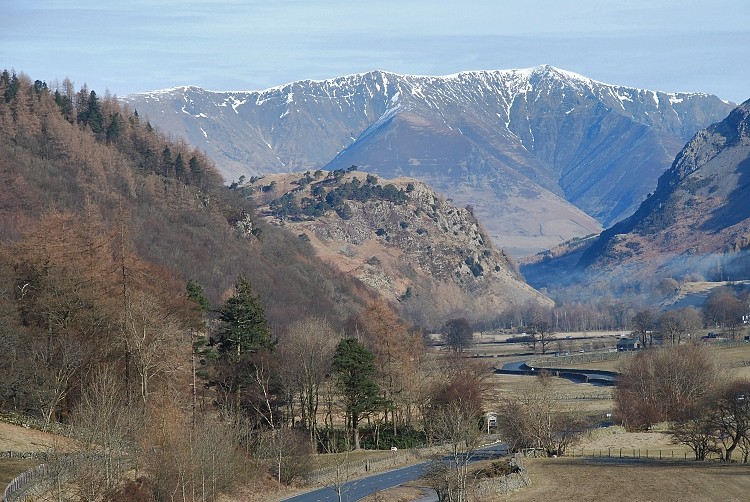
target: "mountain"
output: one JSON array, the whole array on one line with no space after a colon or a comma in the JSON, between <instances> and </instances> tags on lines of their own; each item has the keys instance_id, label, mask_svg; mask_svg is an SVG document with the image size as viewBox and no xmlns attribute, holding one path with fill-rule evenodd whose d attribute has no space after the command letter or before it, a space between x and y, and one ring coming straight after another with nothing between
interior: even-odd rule
<instances>
[{"instance_id":1,"label":"mountain","mask_svg":"<svg viewBox=\"0 0 750 502\"><path fill-rule=\"evenodd\" d=\"M457 316L475 320L491 320L510 305L531 302L551 304L550 300L526 284L518 273L516 266L504 252L493 247L486 233L470 210L456 207L425 184L409 178L389 180L349 169L326 172L319 170L313 173L275 174L253 179L241 189L251 190L258 205L257 211L270 225L283 227L311 245L320 258L343 273L354 277L388 300L396 302L408 318L422 325L437 325Z\"/></svg>"},{"instance_id":2,"label":"mountain","mask_svg":"<svg viewBox=\"0 0 750 502\"><path fill-rule=\"evenodd\" d=\"M732 110L724 120L698 132L677 155L671 167L659 178L657 188L632 216L604 231L599 238L571 253L523 268L537 286L551 283L553 276L577 277L588 283L606 279L616 282L646 282L667 278L717 281L750 279L750 204L748 200L750 185L750 100ZM574 255L579 257L576 268L581 275L573 274L570 268L563 274L559 265L572 263Z\"/></svg>"},{"instance_id":3,"label":"mountain","mask_svg":"<svg viewBox=\"0 0 750 502\"><path fill-rule=\"evenodd\" d=\"M423 180L462 206L470 204L496 243L518 255L525 255L568 239L592 234L633 213L678 151L695 132L726 116L733 106L714 96L696 93L666 93L605 84L548 65L529 69L465 72L443 77L407 76L378 71L321 81L300 81L258 92L215 92L186 87L129 96L122 100L162 129L187 140L213 158L228 181L259 174L323 168L332 171L353 165L388 178L407 176Z\"/></svg>"}]
</instances>

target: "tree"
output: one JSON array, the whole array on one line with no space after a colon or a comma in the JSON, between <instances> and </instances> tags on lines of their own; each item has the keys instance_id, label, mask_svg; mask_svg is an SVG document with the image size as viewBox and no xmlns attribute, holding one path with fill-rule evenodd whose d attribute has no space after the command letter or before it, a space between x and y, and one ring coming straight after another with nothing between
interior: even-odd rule
<instances>
[{"instance_id":1,"label":"tree","mask_svg":"<svg viewBox=\"0 0 750 502\"><path fill-rule=\"evenodd\" d=\"M178 153L175 159L174 165L176 177L179 179L183 179L185 174L185 165L184 160L181 153Z\"/></svg>"},{"instance_id":2,"label":"tree","mask_svg":"<svg viewBox=\"0 0 750 502\"><path fill-rule=\"evenodd\" d=\"M292 323L281 338L276 352L279 360L281 377L288 392L287 401L291 407L295 402L300 402L300 413L302 425L309 431L311 443L314 439L320 401L320 390L330 370L333 356L340 337L327 320L317 317L310 317ZM290 414L293 421L296 414L290 409Z\"/></svg>"},{"instance_id":3,"label":"tree","mask_svg":"<svg viewBox=\"0 0 750 502\"><path fill-rule=\"evenodd\" d=\"M723 327L729 330L731 338L735 338L737 330L742 323L742 316L747 314L747 303L740 300L731 288L724 287L715 289L708 297L703 307L704 318L707 325L710 326Z\"/></svg>"},{"instance_id":4,"label":"tree","mask_svg":"<svg viewBox=\"0 0 750 502\"><path fill-rule=\"evenodd\" d=\"M654 423L670 420L680 420L694 416L694 411L712 391L718 383L720 377L713 359L707 348L697 345L680 345L655 351L642 352L627 360L620 368L620 375L614 394L617 412L624 425L629 428L646 428Z\"/></svg>"},{"instance_id":5,"label":"tree","mask_svg":"<svg viewBox=\"0 0 750 502\"><path fill-rule=\"evenodd\" d=\"M357 340L350 337L339 342L333 357L332 368L340 388L343 393L343 400L349 426L353 433L354 450L360 449L360 444L358 427L361 419L373 412L383 408L385 402L380 396L380 390L375 380L376 371L374 354Z\"/></svg>"},{"instance_id":6,"label":"tree","mask_svg":"<svg viewBox=\"0 0 750 502\"><path fill-rule=\"evenodd\" d=\"M235 294L225 301L219 312L219 319L221 323L218 334L218 343L220 352L226 355L231 354L239 358L244 354L253 353L263 348L270 349L275 345L271 337L270 329L266 320L263 305L259 302L259 297L254 295L251 284L245 277L241 275L235 285Z\"/></svg>"},{"instance_id":7,"label":"tree","mask_svg":"<svg viewBox=\"0 0 750 502\"><path fill-rule=\"evenodd\" d=\"M560 405L551 384L553 377L544 372L539 374L538 378L518 396L506 399L502 412L498 416L498 426L510 450L517 451L524 448L535 448L543 450L548 456L564 454L565 450L579 441L585 424L578 418L573 410Z\"/></svg>"},{"instance_id":8,"label":"tree","mask_svg":"<svg viewBox=\"0 0 750 502\"><path fill-rule=\"evenodd\" d=\"M450 446L450 461L446 462L441 455L431 463L426 476L428 483L437 492L439 501L453 501L460 502L468 500L467 484L469 477L469 465L477 449L481 445L482 433L479 427L477 411L471 403L465 403L461 397L435 410L430 417L432 433L436 439Z\"/></svg>"},{"instance_id":9,"label":"tree","mask_svg":"<svg viewBox=\"0 0 750 502\"><path fill-rule=\"evenodd\" d=\"M747 443L750 439L750 380L743 379L735 381L725 386L719 393L713 404L715 408L715 424L724 447L724 461L730 462L735 449L739 446L745 449L744 462L748 462Z\"/></svg>"},{"instance_id":10,"label":"tree","mask_svg":"<svg viewBox=\"0 0 750 502\"><path fill-rule=\"evenodd\" d=\"M473 332L471 326L466 318L461 317L449 320L444 324L442 332L446 345L459 353L472 346L473 342Z\"/></svg>"},{"instance_id":11,"label":"tree","mask_svg":"<svg viewBox=\"0 0 750 502\"><path fill-rule=\"evenodd\" d=\"M671 429L671 435L677 443L686 445L692 449L695 456L695 460L700 461L705 460L708 454L712 452L720 453L721 449L719 446L719 433L717 429L716 417L714 408L707 402L701 406L697 407L692 415L674 423Z\"/></svg>"},{"instance_id":12,"label":"tree","mask_svg":"<svg viewBox=\"0 0 750 502\"><path fill-rule=\"evenodd\" d=\"M204 314L208 312L212 309L211 303L205 294L203 286L199 283L191 279L187 283L186 287L188 299L195 303L199 311Z\"/></svg>"},{"instance_id":13,"label":"tree","mask_svg":"<svg viewBox=\"0 0 750 502\"><path fill-rule=\"evenodd\" d=\"M363 331L368 347L375 353L379 383L391 405L391 425L396 436L398 425L405 425L409 422L414 400L413 385L417 379L417 370L424 348L422 334L411 332L405 322L401 320L393 307L384 301L373 301L368 304L365 309L357 318L357 324ZM386 412L386 423L388 417Z\"/></svg>"},{"instance_id":14,"label":"tree","mask_svg":"<svg viewBox=\"0 0 750 502\"><path fill-rule=\"evenodd\" d=\"M648 345L653 345L653 334L656 328L656 321L657 317L655 312L650 309L645 309L637 312L631 321L633 331L638 337L644 347Z\"/></svg>"},{"instance_id":15,"label":"tree","mask_svg":"<svg viewBox=\"0 0 750 502\"><path fill-rule=\"evenodd\" d=\"M78 446L81 450L80 461L73 466L73 485L81 500L96 500L103 499L117 487L132 461L133 446L136 434L140 427L141 409L126 404L122 386L113 367L103 366L93 371L86 381L81 401L74 411L72 418Z\"/></svg>"},{"instance_id":16,"label":"tree","mask_svg":"<svg viewBox=\"0 0 750 502\"><path fill-rule=\"evenodd\" d=\"M170 177L174 171L174 162L171 150L169 146L165 146L162 152L161 162L162 174L167 177Z\"/></svg>"},{"instance_id":17,"label":"tree","mask_svg":"<svg viewBox=\"0 0 750 502\"><path fill-rule=\"evenodd\" d=\"M234 404L236 412L244 405L242 392L247 386L256 383L261 375L257 372L253 358L258 352L271 350L275 347L264 311L258 297L254 295L249 281L241 275L235 285L235 294L226 300L219 312L219 326L215 343L218 347L217 373L216 377L219 387L225 394L224 405ZM233 396L233 404L228 401L228 396Z\"/></svg>"},{"instance_id":18,"label":"tree","mask_svg":"<svg viewBox=\"0 0 750 502\"><path fill-rule=\"evenodd\" d=\"M657 326L662 336L670 341L672 345L679 345L684 337L692 333L696 333L700 326L700 318L698 313L693 307L689 307L681 309L666 311L659 316L657 320Z\"/></svg>"},{"instance_id":19,"label":"tree","mask_svg":"<svg viewBox=\"0 0 750 502\"><path fill-rule=\"evenodd\" d=\"M526 320L529 334L532 338L531 344L535 352L537 345L540 346L542 354L545 354L549 344L553 342L553 326L552 309L536 303L532 303L529 307L526 314Z\"/></svg>"}]
</instances>

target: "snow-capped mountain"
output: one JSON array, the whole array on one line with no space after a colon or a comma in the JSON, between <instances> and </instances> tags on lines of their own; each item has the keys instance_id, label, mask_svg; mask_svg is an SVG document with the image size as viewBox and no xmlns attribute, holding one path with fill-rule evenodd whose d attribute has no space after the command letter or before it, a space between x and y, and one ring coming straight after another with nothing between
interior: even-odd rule
<instances>
[{"instance_id":1,"label":"snow-capped mountain","mask_svg":"<svg viewBox=\"0 0 750 502\"><path fill-rule=\"evenodd\" d=\"M443 77L407 76L378 71L321 81L300 81L262 91L244 92L216 92L187 87L129 96L123 100L167 133L182 136L211 155L228 180L264 173L302 171L315 168L333 169L352 166L388 177L409 176L426 181L461 205L470 204L498 244L522 255L572 237L586 235L631 214L654 187L658 176L668 168L673 157L695 132L724 117L734 106L710 95L695 93L666 93L605 84L548 65L529 69L464 72Z\"/></svg>"}]
</instances>

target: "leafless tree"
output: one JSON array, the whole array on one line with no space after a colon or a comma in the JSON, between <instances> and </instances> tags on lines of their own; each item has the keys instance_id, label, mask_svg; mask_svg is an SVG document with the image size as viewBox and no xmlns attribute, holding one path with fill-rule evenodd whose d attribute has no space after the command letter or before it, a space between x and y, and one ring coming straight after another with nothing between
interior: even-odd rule
<instances>
[{"instance_id":1,"label":"leafless tree","mask_svg":"<svg viewBox=\"0 0 750 502\"><path fill-rule=\"evenodd\" d=\"M750 380L738 380L726 385L718 394L718 398L714 401L715 411L715 422L724 450L724 460L727 462L731 461L733 452L738 447L747 448L742 444L750 440ZM743 460L747 463L747 455Z\"/></svg>"},{"instance_id":2,"label":"leafless tree","mask_svg":"<svg viewBox=\"0 0 750 502\"><path fill-rule=\"evenodd\" d=\"M621 374L614 395L618 415L626 427L635 428L648 427L654 423L667 420L679 420L691 416L695 407L700 405L705 397L709 396L722 377L710 353L705 347L690 344L655 350L640 353L624 362L620 369Z\"/></svg>"},{"instance_id":3,"label":"leafless tree","mask_svg":"<svg viewBox=\"0 0 750 502\"><path fill-rule=\"evenodd\" d=\"M78 461L74 466L71 484L81 500L99 500L112 493L133 463L135 436L140 427L142 412L135 406L127 406L121 384L118 380L115 372L110 366L101 366L91 373L85 384L85 388L79 406L74 410L73 419L74 429L79 447L76 457Z\"/></svg>"},{"instance_id":4,"label":"leafless tree","mask_svg":"<svg viewBox=\"0 0 750 502\"><path fill-rule=\"evenodd\" d=\"M340 336L324 318L310 317L291 324L280 339L275 353L280 361L279 368L282 381L289 395L288 400L291 406L295 397L299 400L302 425L309 431L311 441L313 441L317 425L322 386L330 369L331 360ZM296 414L292 412L292 420Z\"/></svg>"},{"instance_id":5,"label":"leafless tree","mask_svg":"<svg viewBox=\"0 0 750 502\"><path fill-rule=\"evenodd\" d=\"M440 441L446 443L450 449L450 460L447 464L443 458L434 459L427 475L428 481L438 494L439 501L451 501L462 502L468 500L469 465L481 443L483 435L479 428L479 418L481 411L476 409L475 403L458 398L434 410L430 418L432 434Z\"/></svg>"},{"instance_id":6,"label":"leafless tree","mask_svg":"<svg viewBox=\"0 0 750 502\"><path fill-rule=\"evenodd\" d=\"M507 398L498 419L498 427L511 450L516 451L526 448L542 449L547 455L559 455L579 441L585 425L572 408L560 404L556 398L551 383L552 376L542 373L517 396Z\"/></svg>"}]
</instances>

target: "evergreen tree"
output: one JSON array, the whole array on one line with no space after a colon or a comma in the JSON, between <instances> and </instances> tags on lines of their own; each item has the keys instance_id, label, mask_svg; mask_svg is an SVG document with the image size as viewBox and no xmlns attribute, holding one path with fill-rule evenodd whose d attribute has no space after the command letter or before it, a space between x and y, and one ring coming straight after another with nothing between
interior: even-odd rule
<instances>
[{"instance_id":1,"label":"evergreen tree","mask_svg":"<svg viewBox=\"0 0 750 502\"><path fill-rule=\"evenodd\" d=\"M121 134L123 126L121 117L119 113L115 113L110 116L110 123L106 131L106 138L107 142L117 141Z\"/></svg>"},{"instance_id":2,"label":"evergreen tree","mask_svg":"<svg viewBox=\"0 0 750 502\"><path fill-rule=\"evenodd\" d=\"M172 157L172 153L169 147L167 145L162 152L162 168L164 176L170 177L173 172L174 166L174 162Z\"/></svg>"},{"instance_id":3,"label":"evergreen tree","mask_svg":"<svg viewBox=\"0 0 750 502\"><path fill-rule=\"evenodd\" d=\"M85 112L85 122L97 136L101 135L104 131L104 120L96 93L92 90L89 95L89 98L87 102L87 108Z\"/></svg>"},{"instance_id":4,"label":"evergreen tree","mask_svg":"<svg viewBox=\"0 0 750 502\"><path fill-rule=\"evenodd\" d=\"M264 311L258 297L253 294L251 283L245 277L239 277L236 284L236 293L226 301L220 310L219 349L222 354L235 356L239 358L245 355L256 352L261 349L272 349L274 345Z\"/></svg>"},{"instance_id":5,"label":"evergreen tree","mask_svg":"<svg viewBox=\"0 0 750 502\"><path fill-rule=\"evenodd\" d=\"M176 177L179 179L183 179L185 172L185 164L181 153L178 153L175 159L174 165Z\"/></svg>"},{"instance_id":6,"label":"evergreen tree","mask_svg":"<svg viewBox=\"0 0 750 502\"><path fill-rule=\"evenodd\" d=\"M202 285L191 279L187 283L186 289L188 299L195 303L198 310L202 313L209 312L212 308L210 301L206 296Z\"/></svg>"},{"instance_id":7,"label":"evergreen tree","mask_svg":"<svg viewBox=\"0 0 750 502\"><path fill-rule=\"evenodd\" d=\"M202 168L199 161L195 155L192 155L189 161L189 167L192 178L196 181L200 181L203 173Z\"/></svg>"},{"instance_id":8,"label":"evergreen tree","mask_svg":"<svg viewBox=\"0 0 750 502\"><path fill-rule=\"evenodd\" d=\"M344 396L343 398L347 416L354 435L354 449L360 449L358 426L361 419L378 409L383 408L386 403L380 396L380 390L375 380L376 375L375 356L370 350L355 339L344 339L338 345L333 358L332 367Z\"/></svg>"}]
</instances>

